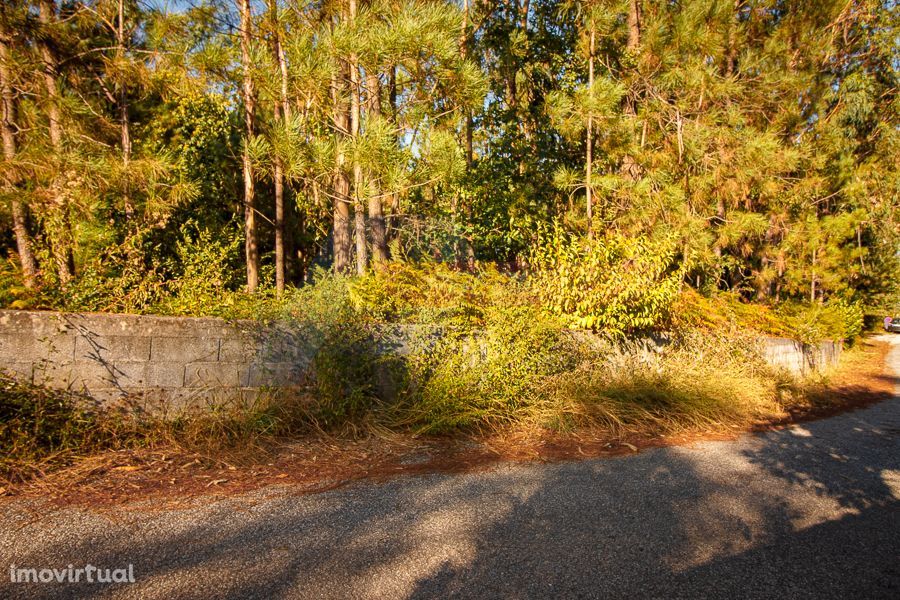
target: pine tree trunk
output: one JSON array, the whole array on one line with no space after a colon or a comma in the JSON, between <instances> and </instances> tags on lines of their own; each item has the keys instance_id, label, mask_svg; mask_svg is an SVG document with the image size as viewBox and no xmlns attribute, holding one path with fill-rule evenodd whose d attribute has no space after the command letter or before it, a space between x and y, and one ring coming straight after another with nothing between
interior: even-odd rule
<instances>
[{"instance_id":1,"label":"pine tree trunk","mask_svg":"<svg viewBox=\"0 0 900 600\"><path fill-rule=\"evenodd\" d=\"M814 246L811 256L811 272L810 295L810 302L811 304L815 302L817 293L816 284L817 284L816 265L817 260L818 248Z\"/></svg>"},{"instance_id":2,"label":"pine tree trunk","mask_svg":"<svg viewBox=\"0 0 900 600\"><path fill-rule=\"evenodd\" d=\"M529 112L527 108L523 111L518 94L517 77L518 69L515 61L512 67L510 76L511 86L512 105L515 120L522 139L526 141L526 147L530 147L529 143L532 137L532 131ZM523 0L519 6L518 18L519 18L518 26L523 35L526 40L528 39L528 24L529 0ZM524 153L519 156L518 170L519 176L525 178L527 171L527 165L526 154Z\"/></svg>"},{"instance_id":3,"label":"pine tree trunk","mask_svg":"<svg viewBox=\"0 0 900 600\"><path fill-rule=\"evenodd\" d=\"M640 11L639 0L629 0L629 9L627 21L628 30L627 49L631 51L636 51L640 44L640 23L641 15Z\"/></svg>"},{"instance_id":4,"label":"pine tree trunk","mask_svg":"<svg viewBox=\"0 0 900 600\"><path fill-rule=\"evenodd\" d=\"M593 114L589 113L588 118L586 136L586 159L585 170L587 233L588 238L591 239L593 235L592 227L593 213L592 167L593 155ZM594 57L596 38L596 29L592 18L590 24L589 59L588 63L589 69L589 89L592 90L594 82Z\"/></svg>"},{"instance_id":5,"label":"pine tree trunk","mask_svg":"<svg viewBox=\"0 0 900 600\"><path fill-rule=\"evenodd\" d=\"M72 235L68 212L68 202L57 176L51 186L51 192L53 199L49 221L50 226L48 232L51 238L52 251L60 283L64 286L70 282L74 274L74 259L71 239ZM39 42L43 67L42 71L47 99L48 132L52 146L57 157L61 157L63 153L61 124L60 95L57 79L57 63L47 39L42 38ZM47 29L56 18L56 6L54 0L40 0L39 18L42 25Z\"/></svg>"},{"instance_id":6,"label":"pine tree trunk","mask_svg":"<svg viewBox=\"0 0 900 600\"><path fill-rule=\"evenodd\" d=\"M0 30L0 101L2 101L2 111L0 125L2 136L4 159L8 163L14 160L16 155L16 101L12 87L12 77L9 67L11 38L6 30ZM24 285L31 290L37 283L37 267L27 226L27 216L25 207L17 197L16 183L17 177L10 181L11 191L10 196L14 230L19 258L22 269Z\"/></svg>"},{"instance_id":7,"label":"pine tree trunk","mask_svg":"<svg viewBox=\"0 0 900 600\"><path fill-rule=\"evenodd\" d=\"M368 198L368 212L372 249L372 260L375 268L382 268L389 258L386 227L383 210L382 196L380 189L376 189L374 194ZM381 83L377 74L370 72L367 76L368 102L368 109L370 117L381 117Z\"/></svg>"},{"instance_id":8,"label":"pine tree trunk","mask_svg":"<svg viewBox=\"0 0 900 600\"><path fill-rule=\"evenodd\" d=\"M630 53L635 54L639 51L641 34L641 14L639 0L629 0L629 8L627 20L628 34L626 48ZM623 158L622 165L622 171L627 178L636 179L640 176L640 167L634 157L627 153ZM637 113L636 100L634 96L634 91L632 88L626 96L624 110L626 116L632 118L636 117Z\"/></svg>"},{"instance_id":9,"label":"pine tree trunk","mask_svg":"<svg viewBox=\"0 0 900 600\"><path fill-rule=\"evenodd\" d=\"M394 239L398 234L399 202L400 199L398 191L392 191L389 196L390 215L386 222L386 239ZM392 66L388 71L388 100L390 111L390 118L392 123L396 126L397 118L397 95L396 66Z\"/></svg>"},{"instance_id":10,"label":"pine tree trunk","mask_svg":"<svg viewBox=\"0 0 900 600\"><path fill-rule=\"evenodd\" d=\"M467 107L465 115L465 151L466 171L467 175L471 175L474 160L473 139L473 125L472 112ZM474 269L474 251L471 239L467 235L461 241L457 249L456 263L459 268ZM464 0L463 25L460 40L460 52L463 60L468 59L469 49L469 0ZM471 206L460 206L459 210L468 216L471 222Z\"/></svg>"},{"instance_id":11,"label":"pine tree trunk","mask_svg":"<svg viewBox=\"0 0 900 600\"><path fill-rule=\"evenodd\" d=\"M732 77L735 73L737 65L737 30L738 16L741 6L742 0L734 0L733 13L729 20L726 44L725 61L724 76L728 78Z\"/></svg>"},{"instance_id":12,"label":"pine tree trunk","mask_svg":"<svg viewBox=\"0 0 900 600\"><path fill-rule=\"evenodd\" d=\"M336 273L346 273L350 267L350 229L349 200L350 184L346 174L344 153L340 144L335 161L335 172L333 178L333 232L332 236L333 252L333 268ZM348 112L345 105L343 92L345 88L343 77L339 74L334 74L332 78L333 120L337 139L348 136L349 124ZM346 63L341 62L341 67Z\"/></svg>"},{"instance_id":13,"label":"pine tree trunk","mask_svg":"<svg viewBox=\"0 0 900 600\"><path fill-rule=\"evenodd\" d=\"M117 82L119 107L121 147L122 151L123 171L125 175L123 190L123 202L126 219L131 225L135 212L134 205L129 192L128 170L132 152L132 145L130 135L129 108L124 82ZM124 6L124 0L118 0L118 18L116 34L117 46L117 59L123 62L125 53Z\"/></svg>"},{"instance_id":14,"label":"pine tree trunk","mask_svg":"<svg viewBox=\"0 0 900 600\"><path fill-rule=\"evenodd\" d=\"M257 235L254 174L249 149L249 144L255 132L255 91L251 73L251 34L252 20L250 0L239 0L239 7L241 26L241 61L243 73L242 98L244 105L245 142L242 154L242 166L244 186L245 236L245 251L248 292L255 292L259 282L259 259Z\"/></svg>"},{"instance_id":15,"label":"pine tree trunk","mask_svg":"<svg viewBox=\"0 0 900 600\"><path fill-rule=\"evenodd\" d=\"M357 274L361 275L365 274L368 263L368 257L365 224L365 217L363 201L364 185L362 167L355 152L353 162L353 187L354 229L356 244L356 254ZM361 113L361 95L360 76L358 58L355 53L351 53L349 58L351 103L350 134L354 142L358 141L360 135ZM357 9L357 0L349 0L349 15L352 22L356 19Z\"/></svg>"},{"instance_id":16,"label":"pine tree trunk","mask_svg":"<svg viewBox=\"0 0 900 600\"><path fill-rule=\"evenodd\" d=\"M275 226L275 270L276 295L279 299L284 293L286 274L285 231L285 193L283 165L281 157L276 153L274 159ZM279 98L275 103L273 112L277 121L285 125L290 117L290 105L288 99L288 76L285 56L281 41L281 33L279 28L277 0L269 0L269 11L272 28L272 49L274 58L278 64L281 77L280 94Z\"/></svg>"}]
</instances>

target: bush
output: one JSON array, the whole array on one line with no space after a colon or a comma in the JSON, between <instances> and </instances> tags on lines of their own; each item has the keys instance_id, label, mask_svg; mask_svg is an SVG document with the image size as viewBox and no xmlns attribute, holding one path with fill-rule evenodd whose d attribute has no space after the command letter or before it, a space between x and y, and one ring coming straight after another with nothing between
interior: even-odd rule
<instances>
[{"instance_id":1,"label":"bush","mask_svg":"<svg viewBox=\"0 0 900 600\"><path fill-rule=\"evenodd\" d=\"M792 337L806 343L816 343L827 339L852 341L862 334L864 316L864 312L859 304L837 299L824 304L786 303L779 307L779 314L786 324L786 329Z\"/></svg>"},{"instance_id":2,"label":"bush","mask_svg":"<svg viewBox=\"0 0 900 600\"><path fill-rule=\"evenodd\" d=\"M535 270L532 285L543 306L572 326L603 331L618 335L661 328L668 323L671 306L677 297L684 272L675 267L676 248L674 240L624 236L612 234L591 241L565 233L558 227L541 243L530 259Z\"/></svg>"},{"instance_id":3,"label":"bush","mask_svg":"<svg viewBox=\"0 0 900 600\"><path fill-rule=\"evenodd\" d=\"M164 314L200 314L214 316L225 315L239 299L233 293L240 288L240 275L239 260L242 237L236 229L217 236L207 229L201 229L191 222L182 228L181 239L176 246L177 262L177 275L167 283L167 296L157 308Z\"/></svg>"},{"instance_id":4,"label":"bush","mask_svg":"<svg viewBox=\"0 0 900 600\"><path fill-rule=\"evenodd\" d=\"M416 264L392 262L366 276L351 280L348 285L353 303L357 310L377 321L434 324L467 327L484 326L484 310L495 303L521 303L529 301L522 286L513 277L501 274L494 266L483 266L475 274L458 271L443 263L426 263Z\"/></svg>"},{"instance_id":5,"label":"bush","mask_svg":"<svg viewBox=\"0 0 900 600\"><path fill-rule=\"evenodd\" d=\"M483 330L473 332L446 330L434 338L424 340L409 359L409 387L405 390L402 421L410 424L420 431L439 432L455 429L483 429L516 422L528 417L543 401L542 389L545 378L559 374L574 367L577 362L576 344L571 336L564 332L559 321L542 313L535 308L520 306L507 309L495 309L488 312Z\"/></svg>"}]
</instances>

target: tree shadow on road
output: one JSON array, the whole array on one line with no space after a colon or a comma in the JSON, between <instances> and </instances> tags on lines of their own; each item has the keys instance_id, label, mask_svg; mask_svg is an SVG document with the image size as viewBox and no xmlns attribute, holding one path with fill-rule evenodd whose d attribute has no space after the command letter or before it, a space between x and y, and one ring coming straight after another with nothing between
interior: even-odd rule
<instances>
[{"instance_id":1,"label":"tree shadow on road","mask_svg":"<svg viewBox=\"0 0 900 600\"><path fill-rule=\"evenodd\" d=\"M897 499L900 488L900 403L893 401L837 418L726 443L703 443L694 448L663 448L628 457L543 465L504 465L485 473L400 478L377 485L362 483L319 495L238 498L183 512L135 515L133 523L108 523L103 516L84 515L94 533L69 542L63 530L14 560L21 565L91 564L113 567L134 562L138 583L131 587L34 585L0 588L0 594L16 597L211 597L220 598L337 597L640 597L897 597L900 581L900 513ZM28 527L16 535L29 536Z\"/></svg>"}]
</instances>

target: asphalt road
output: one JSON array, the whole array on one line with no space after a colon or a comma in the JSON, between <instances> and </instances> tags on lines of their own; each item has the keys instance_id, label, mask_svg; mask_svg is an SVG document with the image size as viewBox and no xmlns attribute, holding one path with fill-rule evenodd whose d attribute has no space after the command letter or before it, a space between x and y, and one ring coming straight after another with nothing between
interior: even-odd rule
<instances>
[{"instance_id":1,"label":"asphalt road","mask_svg":"<svg viewBox=\"0 0 900 600\"><path fill-rule=\"evenodd\" d=\"M633 456L549 465L504 465L482 473L398 478L383 484L361 483L327 493L298 496L283 488L272 488L225 500L199 502L187 508L130 507L100 512L69 508L52 511L20 500L0 505L0 598L86 597L111 598L428 598L450 596L485 598L597 597L602 598L900 598L900 397L871 408L785 430L728 442L712 442L647 451ZM32 568L82 566L89 563L105 569L133 565L135 584L10 583L9 564ZM890 357L895 374L900 372L900 335Z\"/></svg>"}]
</instances>

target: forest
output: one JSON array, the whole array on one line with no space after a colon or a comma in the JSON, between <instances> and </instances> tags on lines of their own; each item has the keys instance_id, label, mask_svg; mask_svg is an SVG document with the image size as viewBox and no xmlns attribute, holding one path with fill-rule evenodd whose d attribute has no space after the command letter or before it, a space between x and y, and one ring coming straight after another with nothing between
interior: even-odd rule
<instances>
[{"instance_id":1,"label":"forest","mask_svg":"<svg viewBox=\"0 0 900 600\"><path fill-rule=\"evenodd\" d=\"M840 318L896 303L898 260L898 66L898 9L893 0L461 0L3 0L0 19L3 160L0 175L0 305L7 307L178 314L229 314L223 306L262 306L330 277L344 280L371 316L385 320L444 303L446 294L477 306L479 285L510 286L571 326L620 332L658 329L689 305L703 319L720 296L733 313L749 302L785 314L839 307Z\"/></svg>"}]
</instances>

